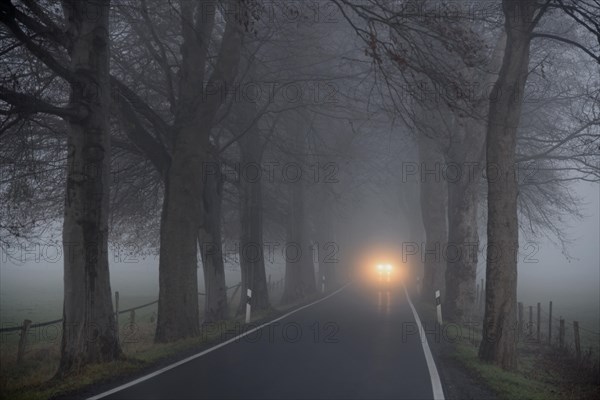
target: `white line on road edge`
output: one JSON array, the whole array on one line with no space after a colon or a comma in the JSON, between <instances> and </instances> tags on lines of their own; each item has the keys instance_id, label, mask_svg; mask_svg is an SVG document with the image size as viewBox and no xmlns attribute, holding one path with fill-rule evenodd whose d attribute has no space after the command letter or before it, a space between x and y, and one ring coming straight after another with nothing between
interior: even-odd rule
<instances>
[{"instance_id":1,"label":"white line on road edge","mask_svg":"<svg viewBox=\"0 0 600 400\"><path fill-rule=\"evenodd\" d=\"M426 361L428 368L432 386L433 396L434 400L445 400L445 398L443 390L438 371L436 366L423 328L417 312L411 300L408 291L404 285L404 290L418 327L422 345Z\"/></svg>"},{"instance_id":2,"label":"white line on road edge","mask_svg":"<svg viewBox=\"0 0 600 400\"><path fill-rule=\"evenodd\" d=\"M228 340L203 351L146 375L127 383L107 391L88 398L87 400L97 400L118 392L142 382L148 380L161 374L209 353L227 345L264 327L286 318L302 310L317 304L337 294L348 287L351 283L346 284L346 285L326 296L313 302L293 310L275 319L256 327Z\"/></svg>"}]
</instances>

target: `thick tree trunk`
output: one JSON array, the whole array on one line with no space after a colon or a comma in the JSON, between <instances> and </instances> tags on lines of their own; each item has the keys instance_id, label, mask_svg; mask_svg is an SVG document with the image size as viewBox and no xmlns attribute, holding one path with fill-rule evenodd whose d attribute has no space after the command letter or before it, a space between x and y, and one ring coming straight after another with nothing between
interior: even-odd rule
<instances>
[{"instance_id":1,"label":"thick tree trunk","mask_svg":"<svg viewBox=\"0 0 600 400\"><path fill-rule=\"evenodd\" d=\"M58 377L78 370L83 364L113 361L121 355L115 323L110 284L107 247L108 227L110 148L108 114L110 97L109 74L109 0L81 1L64 3L69 26L68 32L74 42L70 50L71 66L77 77L77 82L72 84L70 102L73 107L86 107L90 115L83 120L68 120L68 155L67 182L63 225L64 273L63 333L61 345L61 356Z\"/></svg>"},{"instance_id":2,"label":"thick tree trunk","mask_svg":"<svg viewBox=\"0 0 600 400\"><path fill-rule=\"evenodd\" d=\"M456 132L447 153L447 172L449 207L448 205L449 241L445 257L447 265L446 272L446 281L445 314L450 321L465 322L470 320L474 312L479 241L477 219L479 196L479 190L485 146L484 126L480 124L477 118L456 116ZM482 75L479 70L472 81L482 81L485 88L490 86L500 67L505 45L505 37L503 34L498 40L489 63L489 70ZM476 99L472 105L477 114L483 118L487 115L486 102L482 99Z\"/></svg>"},{"instance_id":3,"label":"thick tree trunk","mask_svg":"<svg viewBox=\"0 0 600 400\"><path fill-rule=\"evenodd\" d=\"M472 166L473 175L468 174L463 170L459 181L452 183L448 182L448 243L445 253L445 258L447 263L446 272L446 293L444 301L444 310L448 320L456 322L468 321L471 317L475 302L476 274L477 269L479 240L477 218L479 181L481 169L478 164ZM465 165L463 162L457 165Z\"/></svg>"},{"instance_id":4,"label":"thick tree trunk","mask_svg":"<svg viewBox=\"0 0 600 400\"><path fill-rule=\"evenodd\" d=\"M291 184L289 205L290 209L290 214L288 218L287 233L287 239L285 249L286 264L285 275L285 284L282 302L287 303L301 299L307 295L316 291L316 287L313 262L312 258L306 237L304 215L304 186L302 180Z\"/></svg>"},{"instance_id":5,"label":"thick tree trunk","mask_svg":"<svg viewBox=\"0 0 600 400\"><path fill-rule=\"evenodd\" d=\"M223 183L218 173L214 174L205 174L204 197L203 207L204 211L203 221L199 231L198 238L202 258L205 287L205 307L204 324L226 319L228 310L227 303L227 294L222 247L221 217L222 191Z\"/></svg>"},{"instance_id":6,"label":"thick tree trunk","mask_svg":"<svg viewBox=\"0 0 600 400\"><path fill-rule=\"evenodd\" d=\"M236 78L242 40L241 27L248 15L245 11L245 4L241 8L231 1L225 2L227 18L220 49L211 75L207 83L204 78L210 40L214 26L216 2L211 0L193 1L180 0L182 39L181 49L182 59L180 73L178 107L175 120L175 131L171 165L167 174L161 228L159 272L159 300L155 341L160 342L172 341L199 334L199 325L197 271L197 240L203 214L204 177L213 164L208 163L209 138L216 114L225 99L226 85ZM217 281L213 287L211 281L208 286L217 288L223 285Z\"/></svg>"},{"instance_id":7,"label":"thick tree trunk","mask_svg":"<svg viewBox=\"0 0 600 400\"><path fill-rule=\"evenodd\" d=\"M247 134L240 139L241 162L241 170L248 172L241 177L240 192L240 210L241 224L240 243L241 291L242 295L237 313L242 314L245 310L247 289L252 289L251 305L253 310L265 310L270 308L269 297L264 260L263 229L262 198L261 166L262 152L261 143L257 127L253 126Z\"/></svg>"},{"instance_id":8,"label":"thick tree trunk","mask_svg":"<svg viewBox=\"0 0 600 400\"><path fill-rule=\"evenodd\" d=\"M447 241L447 199L448 193L445 182L440 176L422 175L420 181L420 199L422 219L426 237L425 248L421 250L423 254L424 270L422 293L424 300L432 304L435 300L435 291L440 290L444 293L444 274L446 266L443 254ZM425 168L429 171L434 171L442 166L444 162L444 157L435 142L422 134L418 139L419 152L421 168Z\"/></svg>"},{"instance_id":9,"label":"thick tree trunk","mask_svg":"<svg viewBox=\"0 0 600 400\"><path fill-rule=\"evenodd\" d=\"M461 141L453 144L447 153L446 178L448 189L448 244L445 252L446 270L446 295L444 301L445 314L448 320L456 322L466 322L471 319L475 304L476 279L479 242L477 217L479 197L479 190L482 168L483 151L485 140L483 133L483 126L474 119L458 119L457 128L461 130Z\"/></svg>"},{"instance_id":10,"label":"thick tree trunk","mask_svg":"<svg viewBox=\"0 0 600 400\"><path fill-rule=\"evenodd\" d=\"M523 0L519 2L503 0L507 38L506 47L502 67L490 101L487 140L488 219L488 245L486 269L486 299L482 341L479 350L479 357L507 369L516 369L516 347L517 343L516 318L517 262L518 238L517 199L518 190L515 169L515 159L516 139L528 69L531 32L534 26L533 20L536 0Z\"/></svg>"},{"instance_id":11,"label":"thick tree trunk","mask_svg":"<svg viewBox=\"0 0 600 400\"><path fill-rule=\"evenodd\" d=\"M318 183L321 187L316 189L321 191L321 201L316 206L319 220L315 222L316 228L317 250L319 271L317 283L318 285L318 290L321 290L321 286L324 282L326 291L330 291L336 287L335 278L335 266L338 261L339 244L335 242L334 234L333 219L333 206L331 197L331 193L328 192L328 188L322 183Z\"/></svg>"},{"instance_id":12,"label":"thick tree trunk","mask_svg":"<svg viewBox=\"0 0 600 400\"><path fill-rule=\"evenodd\" d=\"M206 148L207 143L199 143L197 130L188 127L180 132L176 140L171 165L169 169L166 183L160 234L159 285L159 297L157 323L155 339L158 342L167 342L197 335L199 331L199 318L197 272L197 238L200 225L202 193L202 173L204 165L197 149Z\"/></svg>"}]
</instances>

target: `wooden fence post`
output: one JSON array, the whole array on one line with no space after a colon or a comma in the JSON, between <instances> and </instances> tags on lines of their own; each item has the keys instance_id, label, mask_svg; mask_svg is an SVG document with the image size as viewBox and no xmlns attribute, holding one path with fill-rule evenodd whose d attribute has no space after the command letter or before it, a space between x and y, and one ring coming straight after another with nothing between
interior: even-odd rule
<instances>
[{"instance_id":1,"label":"wooden fence post","mask_svg":"<svg viewBox=\"0 0 600 400\"><path fill-rule=\"evenodd\" d=\"M522 302L518 302L518 337L520 337L522 335L523 331L523 304Z\"/></svg>"},{"instance_id":2,"label":"wooden fence post","mask_svg":"<svg viewBox=\"0 0 600 400\"><path fill-rule=\"evenodd\" d=\"M552 332L552 319L553 321L552 312L552 306L553 304L551 300L549 303L549 321L548 338L548 342L551 346Z\"/></svg>"},{"instance_id":3,"label":"wooden fence post","mask_svg":"<svg viewBox=\"0 0 600 400\"><path fill-rule=\"evenodd\" d=\"M130 324L133 325L135 324L135 310L131 310L130 315Z\"/></svg>"},{"instance_id":4,"label":"wooden fence post","mask_svg":"<svg viewBox=\"0 0 600 400\"><path fill-rule=\"evenodd\" d=\"M17 360L17 364L21 364L24 356L27 340L28 331L32 321L28 319L25 319L22 324L20 337L18 347Z\"/></svg>"},{"instance_id":5,"label":"wooden fence post","mask_svg":"<svg viewBox=\"0 0 600 400\"><path fill-rule=\"evenodd\" d=\"M537 342L540 343L541 343L540 331L540 327L542 315L542 306L539 302L538 304L538 311L536 328L537 332Z\"/></svg>"},{"instance_id":6,"label":"wooden fence post","mask_svg":"<svg viewBox=\"0 0 600 400\"><path fill-rule=\"evenodd\" d=\"M573 321L573 325L575 344L575 348L578 362L579 361L581 360L581 348L580 343L579 326L579 322L577 321Z\"/></svg>"},{"instance_id":7,"label":"wooden fence post","mask_svg":"<svg viewBox=\"0 0 600 400\"><path fill-rule=\"evenodd\" d=\"M529 321L528 334L531 338L533 335L533 306L529 306Z\"/></svg>"},{"instance_id":8,"label":"wooden fence post","mask_svg":"<svg viewBox=\"0 0 600 400\"><path fill-rule=\"evenodd\" d=\"M565 327L565 322L561 315L560 317L559 328L559 347L562 349L564 347Z\"/></svg>"}]
</instances>

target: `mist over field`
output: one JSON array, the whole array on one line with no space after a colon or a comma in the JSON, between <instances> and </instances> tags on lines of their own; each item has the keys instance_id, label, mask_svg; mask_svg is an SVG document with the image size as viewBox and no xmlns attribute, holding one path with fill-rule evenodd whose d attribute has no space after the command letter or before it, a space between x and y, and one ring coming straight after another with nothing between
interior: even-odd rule
<instances>
[{"instance_id":1,"label":"mist over field","mask_svg":"<svg viewBox=\"0 0 600 400\"><path fill-rule=\"evenodd\" d=\"M581 220L575 219L566 222L566 235L571 241L566 247L568 257L557 243L543 237L529 241L521 240L521 248L528 246L519 263L518 299L526 304L545 303L552 300L558 313L573 319L580 319L593 330L600 329L600 186L596 183L577 183L572 190L575 195L584 199L585 204L581 211L585 217ZM35 255L26 249L9 257L5 252L0 269L0 323L19 324L25 317L36 321L60 318L62 305L62 258L56 259L56 249L49 248L44 257L38 256L39 262L33 261ZM110 255L111 265L111 288L128 297L135 297L139 303L158 297L158 257L129 254L112 251ZM375 237L384 237L397 228L395 222L385 226L389 213L376 214L372 207L362 226L370 220L373 226L371 234ZM274 258L265 264L266 271L275 281L284 278L284 260L281 249L273 250ZM225 268L227 285L237 284L240 279L239 269L234 262L228 262ZM478 263L478 279L485 279L485 262ZM228 251L231 257L240 257L234 244ZM203 278L199 275L198 284L201 291L204 286ZM122 246L127 252L132 246Z\"/></svg>"}]
</instances>

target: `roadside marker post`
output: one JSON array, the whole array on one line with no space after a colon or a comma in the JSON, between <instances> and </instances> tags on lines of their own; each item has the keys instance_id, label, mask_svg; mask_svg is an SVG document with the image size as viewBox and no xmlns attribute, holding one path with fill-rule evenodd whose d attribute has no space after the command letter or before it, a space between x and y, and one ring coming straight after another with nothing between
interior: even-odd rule
<instances>
[{"instance_id":1,"label":"roadside marker post","mask_svg":"<svg viewBox=\"0 0 600 400\"><path fill-rule=\"evenodd\" d=\"M247 289L247 296L246 309L245 322L248 323L250 322L251 316L251 303L252 291L251 289Z\"/></svg>"},{"instance_id":2,"label":"roadside marker post","mask_svg":"<svg viewBox=\"0 0 600 400\"><path fill-rule=\"evenodd\" d=\"M325 275L322 275L322 283L321 287L322 293L325 293Z\"/></svg>"},{"instance_id":3,"label":"roadside marker post","mask_svg":"<svg viewBox=\"0 0 600 400\"><path fill-rule=\"evenodd\" d=\"M436 290L435 294L435 298L437 315L437 321L441 326L442 324L442 319L441 300L441 294L439 290Z\"/></svg>"}]
</instances>

